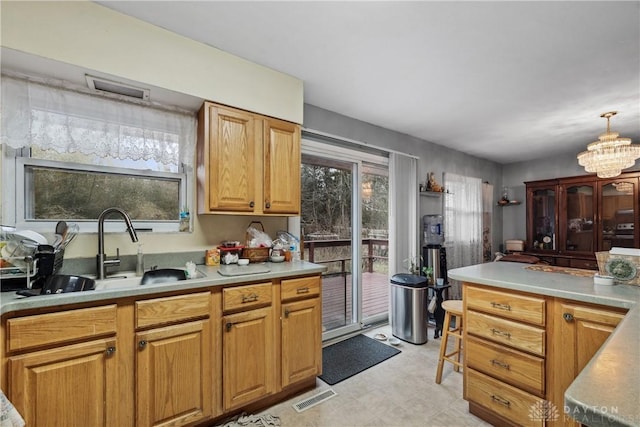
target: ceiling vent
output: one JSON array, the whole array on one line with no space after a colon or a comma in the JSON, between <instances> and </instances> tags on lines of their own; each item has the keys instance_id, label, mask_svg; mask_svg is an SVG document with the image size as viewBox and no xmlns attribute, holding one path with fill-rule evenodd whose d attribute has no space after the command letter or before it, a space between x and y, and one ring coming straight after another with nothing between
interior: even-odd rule
<instances>
[{"instance_id":1,"label":"ceiling vent","mask_svg":"<svg viewBox=\"0 0 640 427\"><path fill-rule=\"evenodd\" d=\"M85 75L89 88L103 92L125 96L147 101L150 99L150 91L151 90L104 79L88 75Z\"/></svg>"}]
</instances>

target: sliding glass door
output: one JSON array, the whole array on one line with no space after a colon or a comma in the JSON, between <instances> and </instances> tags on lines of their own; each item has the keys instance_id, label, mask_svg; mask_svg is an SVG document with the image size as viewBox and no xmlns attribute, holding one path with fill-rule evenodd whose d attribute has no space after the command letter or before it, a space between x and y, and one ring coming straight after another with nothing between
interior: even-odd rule
<instances>
[{"instance_id":1,"label":"sliding glass door","mask_svg":"<svg viewBox=\"0 0 640 427\"><path fill-rule=\"evenodd\" d=\"M388 168L385 158L304 140L302 162L302 196L301 233L304 243L305 259L326 266L328 271L323 275L322 291L323 305L323 337L327 339L360 329L365 323L386 319L388 310L388 278L386 261L388 242ZM361 157L367 157L369 161L363 161Z\"/></svg>"}]
</instances>

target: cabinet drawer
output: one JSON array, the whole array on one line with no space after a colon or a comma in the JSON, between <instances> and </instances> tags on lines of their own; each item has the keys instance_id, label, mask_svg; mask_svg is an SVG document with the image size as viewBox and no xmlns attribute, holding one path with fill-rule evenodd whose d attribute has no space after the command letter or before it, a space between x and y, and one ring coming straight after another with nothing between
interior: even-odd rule
<instances>
[{"instance_id":1,"label":"cabinet drawer","mask_svg":"<svg viewBox=\"0 0 640 427\"><path fill-rule=\"evenodd\" d=\"M468 286L466 290L466 303L468 308L498 315L504 317L537 325L544 326L545 322L545 300L541 298L496 291L487 289Z\"/></svg>"},{"instance_id":2,"label":"cabinet drawer","mask_svg":"<svg viewBox=\"0 0 640 427\"><path fill-rule=\"evenodd\" d=\"M570 259L569 262L569 267L583 269L598 270L598 265L596 260L576 259Z\"/></svg>"},{"instance_id":3,"label":"cabinet drawer","mask_svg":"<svg viewBox=\"0 0 640 427\"><path fill-rule=\"evenodd\" d=\"M248 309L271 304L272 300L272 282L266 282L264 283L233 287L223 289L222 293L223 303L223 310L228 311L240 309Z\"/></svg>"},{"instance_id":4,"label":"cabinet drawer","mask_svg":"<svg viewBox=\"0 0 640 427\"><path fill-rule=\"evenodd\" d=\"M469 401L472 401L498 414L517 425L526 426L544 426L544 418L537 419L531 416L532 413L536 413L535 409L538 408L540 413L544 414L545 404L544 400L514 387L496 380L490 377L473 370L469 368L467 380L467 397Z\"/></svg>"},{"instance_id":5,"label":"cabinet drawer","mask_svg":"<svg viewBox=\"0 0 640 427\"><path fill-rule=\"evenodd\" d=\"M469 336L466 342L467 365L471 368L538 395L544 395L544 359Z\"/></svg>"},{"instance_id":6,"label":"cabinet drawer","mask_svg":"<svg viewBox=\"0 0 640 427\"><path fill-rule=\"evenodd\" d=\"M473 311L467 311L465 319L467 333L481 337L544 357L545 353L545 331L539 328L523 324L481 313Z\"/></svg>"},{"instance_id":7,"label":"cabinet drawer","mask_svg":"<svg viewBox=\"0 0 640 427\"><path fill-rule=\"evenodd\" d=\"M308 277L282 280L281 285L281 301L298 298L310 298L319 295L320 291L320 278L316 276L312 277Z\"/></svg>"},{"instance_id":8,"label":"cabinet drawer","mask_svg":"<svg viewBox=\"0 0 640 427\"><path fill-rule=\"evenodd\" d=\"M88 308L9 319L7 323L7 351L13 351L42 346L107 335L112 335L116 333L116 304L104 306Z\"/></svg>"},{"instance_id":9,"label":"cabinet drawer","mask_svg":"<svg viewBox=\"0 0 640 427\"><path fill-rule=\"evenodd\" d=\"M203 292L195 294L157 298L135 302L136 324L136 328L141 328L158 325L172 323L189 319L208 317L211 311L211 299L210 292Z\"/></svg>"}]
</instances>

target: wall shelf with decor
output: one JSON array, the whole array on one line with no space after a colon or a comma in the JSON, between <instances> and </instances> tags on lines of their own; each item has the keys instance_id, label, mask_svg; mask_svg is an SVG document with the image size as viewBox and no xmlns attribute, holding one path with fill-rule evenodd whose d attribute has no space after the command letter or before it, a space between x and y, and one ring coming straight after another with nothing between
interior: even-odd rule
<instances>
[{"instance_id":1,"label":"wall shelf with decor","mask_svg":"<svg viewBox=\"0 0 640 427\"><path fill-rule=\"evenodd\" d=\"M421 196L432 197L439 197L443 195L449 195L453 193L445 192L440 192L426 191L422 191L419 193Z\"/></svg>"},{"instance_id":2,"label":"wall shelf with decor","mask_svg":"<svg viewBox=\"0 0 640 427\"><path fill-rule=\"evenodd\" d=\"M513 200L514 201L509 201L505 203L506 202L501 201L497 202L497 206L499 207L516 206L522 204L520 203L522 202Z\"/></svg>"}]
</instances>

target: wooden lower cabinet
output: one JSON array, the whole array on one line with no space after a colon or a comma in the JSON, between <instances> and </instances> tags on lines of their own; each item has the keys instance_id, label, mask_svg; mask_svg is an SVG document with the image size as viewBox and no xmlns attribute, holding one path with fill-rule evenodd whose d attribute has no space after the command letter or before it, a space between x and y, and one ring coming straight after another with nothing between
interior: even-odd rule
<instances>
[{"instance_id":1,"label":"wooden lower cabinet","mask_svg":"<svg viewBox=\"0 0 640 427\"><path fill-rule=\"evenodd\" d=\"M544 418L537 416L531 416L536 413L535 408L544 408L544 400L534 395L495 379L492 377L470 369L467 375L467 395L470 402L473 402L497 414L510 422L511 425L526 426L540 426L544 425Z\"/></svg>"},{"instance_id":2,"label":"wooden lower cabinet","mask_svg":"<svg viewBox=\"0 0 640 427\"><path fill-rule=\"evenodd\" d=\"M564 408L564 392L586 365L606 340L625 315L626 310L577 303L572 301L556 300L554 306L554 327L553 342L554 354L552 363L553 369L548 369L548 380L553 387L549 392L548 399L558 408ZM581 425L563 414L562 419L550 425L573 425L577 426Z\"/></svg>"},{"instance_id":3,"label":"wooden lower cabinet","mask_svg":"<svg viewBox=\"0 0 640 427\"><path fill-rule=\"evenodd\" d=\"M227 411L237 408L273 393L275 389L275 348L273 310L271 306L233 314L225 315L222 320L223 370L223 409Z\"/></svg>"},{"instance_id":4,"label":"wooden lower cabinet","mask_svg":"<svg viewBox=\"0 0 640 427\"><path fill-rule=\"evenodd\" d=\"M119 407L117 394L118 384L115 339L100 339L78 344L67 345L10 357L8 361L9 379L8 396L23 417L27 426L116 426Z\"/></svg>"},{"instance_id":5,"label":"wooden lower cabinet","mask_svg":"<svg viewBox=\"0 0 640 427\"><path fill-rule=\"evenodd\" d=\"M4 314L0 327L0 386L30 427L55 426L204 426L240 410L275 403L315 385L315 377L322 372L320 277L316 275L196 290L181 294L171 293L133 298L127 297L105 304L69 306Z\"/></svg>"},{"instance_id":6,"label":"wooden lower cabinet","mask_svg":"<svg viewBox=\"0 0 640 427\"><path fill-rule=\"evenodd\" d=\"M299 381L310 377L314 377L321 374L322 357L321 350L321 313L322 307L319 297L305 300L282 304L282 386L286 387Z\"/></svg>"},{"instance_id":7,"label":"wooden lower cabinet","mask_svg":"<svg viewBox=\"0 0 640 427\"><path fill-rule=\"evenodd\" d=\"M136 334L137 351L136 358L136 426L142 427L147 426L184 425L204 420L211 417L213 401L212 392L212 360L210 319L204 319L145 331Z\"/></svg>"},{"instance_id":8,"label":"wooden lower cabinet","mask_svg":"<svg viewBox=\"0 0 640 427\"><path fill-rule=\"evenodd\" d=\"M495 425L532 426L536 425L559 426L580 425L564 413L564 392L602 345L625 315L626 310L558 299L468 283L464 283L463 288L465 332L465 397L469 402L470 412ZM514 320L513 312L524 310L518 314L519 320Z\"/></svg>"}]
</instances>

